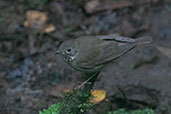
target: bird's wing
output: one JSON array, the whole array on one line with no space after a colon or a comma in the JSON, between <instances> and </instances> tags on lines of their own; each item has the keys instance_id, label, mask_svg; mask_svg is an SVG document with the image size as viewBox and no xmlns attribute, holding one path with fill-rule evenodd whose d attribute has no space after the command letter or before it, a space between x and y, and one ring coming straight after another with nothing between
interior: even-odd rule
<instances>
[{"instance_id":1,"label":"bird's wing","mask_svg":"<svg viewBox=\"0 0 171 114\"><path fill-rule=\"evenodd\" d=\"M92 68L102 65L106 64L111 61L118 58L119 57L135 47L135 43L123 43L115 41L110 41L102 40L102 41L97 43L97 44L90 43L90 44L86 46L85 52L82 52L81 56L80 54L79 56L76 60L76 65L79 65L79 67L86 68ZM85 48L84 46L81 47Z\"/></svg>"},{"instance_id":2,"label":"bird's wing","mask_svg":"<svg viewBox=\"0 0 171 114\"><path fill-rule=\"evenodd\" d=\"M95 62L99 57L99 55L100 57L103 50L100 49L102 48L97 47L102 41L93 37L86 37L88 38L84 38L79 41L80 45L81 45L79 49L79 54L73 63L78 66L78 65L85 68L90 68L94 67Z\"/></svg>"},{"instance_id":3,"label":"bird's wing","mask_svg":"<svg viewBox=\"0 0 171 114\"><path fill-rule=\"evenodd\" d=\"M135 39L130 38L130 39L126 37L125 38L123 37L119 39L118 36L119 35L104 35L104 36L88 37L80 40L81 42L79 43L83 45L80 47L84 48L79 50L84 50L84 52L81 52L81 53L78 57L75 62L75 64L80 66L84 68L93 68L93 67L105 64L119 57L133 48L135 44L133 40ZM89 41L91 42L88 42ZM83 42L85 43L82 43Z\"/></svg>"},{"instance_id":4,"label":"bird's wing","mask_svg":"<svg viewBox=\"0 0 171 114\"><path fill-rule=\"evenodd\" d=\"M100 45L103 51L102 57L100 58L99 59L95 65L96 66L103 64L105 64L119 57L129 51L135 47L138 47L143 46L149 44L153 43L152 42L152 38L148 36L138 37L140 38L134 39L132 38L119 36L118 34L115 34L111 35L97 36L96 38L103 40L104 43L103 43Z\"/></svg>"},{"instance_id":5,"label":"bird's wing","mask_svg":"<svg viewBox=\"0 0 171 114\"><path fill-rule=\"evenodd\" d=\"M103 50L101 55L102 55L95 63L94 65L97 66L102 65L108 63L113 60L118 58L135 47L135 43L122 43L114 41L106 41L104 41L108 43L106 43L101 45L102 50Z\"/></svg>"}]
</instances>

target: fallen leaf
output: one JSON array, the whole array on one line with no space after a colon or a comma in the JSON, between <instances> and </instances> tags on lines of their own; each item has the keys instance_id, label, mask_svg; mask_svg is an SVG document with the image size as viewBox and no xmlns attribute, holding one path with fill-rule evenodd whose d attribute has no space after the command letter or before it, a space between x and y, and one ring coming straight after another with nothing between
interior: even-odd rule
<instances>
[{"instance_id":1,"label":"fallen leaf","mask_svg":"<svg viewBox=\"0 0 171 114\"><path fill-rule=\"evenodd\" d=\"M46 23L47 19L47 14L46 13L34 10L29 10L31 11L27 11L26 15L27 19L28 22L37 21L38 21L43 24Z\"/></svg>"},{"instance_id":2,"label":"fallen leaf","mask_svg":"<svg viewBox=\"0 0 171 114\"><path fill-rule=\"evenodd\" d=\"M92 97L89 101L89 102L97 104L98 103L104 100L106 96L106 91L104 90L93 90L91 93Z\"/></svg>"},{"instance_id":3,"label":"fallen leaf","mask_svg":"<svg viewBox=\"0 0 171 114\"><path fill-rule=\"evenodd\" d=\"M54 25L51 24L47 26L44 30L45 33L49 33L54 31L55 29Z\"/></svg>"},{"instance_id":4,"label":"fallen leaf","mask_svg":"<svg viewBox=\"0 0 171 114\"><path fill-rule=\"evenodd\" d=\"M43 28L44 30L45 23L46 25L47 17L46 13L34 10L29 10L31 11L27 11L26 16L26 21L24 22L24 26L34 30L41 31Z\"/></svg>"},{"instance_id":5,"label":"fallen leaf","mask_svg":"<svg viewBox=\"0 0 171 114\"><path fill-rule=\"evenodd\" d=\"M24 22L24 26L31 29L33 32L38 33L42 32L49 33L55 30L55 29L54 25L50 24L48 25L46 24L47 20L47 15L46 13L34 10L29 10L31 11L27 11L26 16L26 21Z\"/></svg>"}]
</instances>

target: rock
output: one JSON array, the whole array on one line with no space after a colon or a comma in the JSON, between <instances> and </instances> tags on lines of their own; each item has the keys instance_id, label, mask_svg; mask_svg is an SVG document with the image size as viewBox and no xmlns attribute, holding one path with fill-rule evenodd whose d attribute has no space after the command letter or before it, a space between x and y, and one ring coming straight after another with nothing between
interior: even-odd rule
<instances>
[{"instance_id":1,"label":"rock","mask_svg":"<svg viewBox=\"0 0 171 114\"><path fill-rule=\"evenodd\" d=\"M17 68L13 70L8 73L7 78L11 79L20 78L18 79L28 80L26 81L30 80L30 79L31 73L30 75L31 71L31 67L33 66L33 61L31 59L27 58L26 58L21 65Z\"/></svg>"},{"instance_id":2,"label":"rock","mask_svg":"<svg viewBox=\"0 0 171 114\"><path fill-rule=\"evenodd\" d=\"M110 10L119 9L132 6L134 4L131 2L126 0L122 1L111 1L105 2L107 1L101 2L98 0L93 0L89 2L85 5L85 11L86 9L87 13L91 13L89 14L93 13L106 10Z\"/></svg>"},{"instance_id":3,"label":"rock","mask_svg":"<svg viewBox=\"0 0 171 114\"><path fill-rule=\"evenodd\" d=\"M102 31L107 30L112 26L114 25L116 21L115 22L116 18L116 12L112 12L112 13L102 16L100 16L98 20L98 24L96 28L96 32L98 33Z\"/></svg>"},{"instance_id":4,"label":"rock","mask_svg":"<svg viewBox=\"0 0 171 114\"><path fill-rule=\"evenodd\" d=\"M129 86L127 87L122 90L121 90L120 94L116 94L115 98L116 102L117 102L121 105L124 106L122 105L124 104L130 108L130 107L135 108L142 108L147 107L156 108L158 104L159 100L159 98L158 100L159 95L158 91L141 86ZM122 103L120 102L123 102L123 104Z\"/></svg>"}]
</instances>

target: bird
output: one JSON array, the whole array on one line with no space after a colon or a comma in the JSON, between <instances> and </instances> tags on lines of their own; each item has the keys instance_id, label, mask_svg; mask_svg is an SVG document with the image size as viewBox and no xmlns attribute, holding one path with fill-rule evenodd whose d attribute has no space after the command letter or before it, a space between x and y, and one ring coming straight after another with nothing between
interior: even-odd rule
<instances>
[{"instance_id":1,"label":"bird","mask_svg":"<svg viewBox=\"0 0 171 114\"><path fill-rule=\"evenodd\" d=\"M133 38L121 36L117 34L113 34L109 35L87 36L82 36L75 39L70 39L65 41L60 44L56 52L55 51L56 56L57 54L61 55L65 62L69 64L70 66L84 74L89 74L93 73L98 72L106 65L112 61L116 59L125 54L131 50L135 48L147 45L152 43L152 38L149 36L145 36L137 38Z\"/></svg>"}]
</instances>

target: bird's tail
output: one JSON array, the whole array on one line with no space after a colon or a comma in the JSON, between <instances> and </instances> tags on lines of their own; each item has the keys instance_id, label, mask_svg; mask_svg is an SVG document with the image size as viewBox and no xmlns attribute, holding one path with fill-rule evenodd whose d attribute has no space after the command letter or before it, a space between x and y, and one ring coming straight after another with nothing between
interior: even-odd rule
<instances>
[{"instance_id":1,"label":"bird's tail","mask_svg":"<svg viewBox=\"0 0 171 114\"><path fill-rule=\"evenodd\" d=\"M139 46L144 46L152 43L152 38L149 36L142 36L144 37L137 38L135 42L136 46L141 47Z\"/></svg>"}]
</instances>

